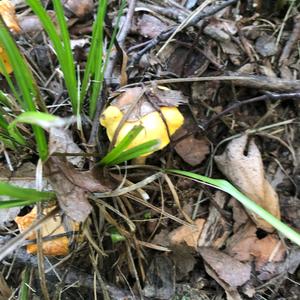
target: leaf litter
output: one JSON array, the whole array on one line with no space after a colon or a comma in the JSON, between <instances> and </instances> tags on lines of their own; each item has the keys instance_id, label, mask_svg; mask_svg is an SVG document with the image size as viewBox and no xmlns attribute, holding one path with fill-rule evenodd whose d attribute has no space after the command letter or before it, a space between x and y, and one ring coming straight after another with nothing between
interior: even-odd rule
<instances>
[{"instance_id":1,"label":"leaf litter","mask_svg":"<svg viewBox=\"0 0 300 300\"><path fill-rule=\"evenodd\" d=\"M217 178L226 177L244 193L274 215L281 218L299 230L298 179L299 162L293 161L300 148L299 131L294 120L299 116L299 101L279 99L278 93L299 91L299 52L296 47L299 34L299 8L283 0L284 6L275 6L268 1L243 1L240 6L233 1L133 1L123 12L121 31L113 49L117 59L109 61L108 69L113 70L106 77L99 113L110 104L119 105L125 112L142 91L147 91L128 117L132 122L162 106L178 106L187 123L163 151L151 154L147 164L190 170ZM134 185L152 174L150 169L115 169L113 176L95 166L95 162L106 153L108 142L102 128L92 144L87 143L93 124L83 113L81 133L76 128L51 130L49 141L50 156L45 166L44 186L56 192L61 213L83 224L89 238L74 245L63 227L64 242L60 246L68 246L68 255L58 262L57 258L48 258L55 266L46 275L49 290L57 291L63 299L87 298L106 289L112 299L148 298L169 299L213 299L276 298L291 299L299 294L299 251L280 236L264 221L246 210L235 200L224 194L180 178L171 178L178 200L169 191L169 186L160 178L143 187L148 207L157 207L154 212L137 201L141 195L135 191L105 199L107 205L102 207L95 205L95 194L107 193L128 182ZM12 8L11 18L23 31L14 36L38 78L50 111L62 116L69 116L71 112L60 69L49 41L45 35L38 19L28 10L25 1L12 1L16 6L16 16L9 1L0 1ZM72 1L62 1L71 37L72 49L79 67L78 75L85 67L96 6L94 1ZM36 158L29 148L17 153L5 148L2 165L10 163L16 171L14 175L1 169L2 180L26 186L35 186L35 172ZM8 271L4 262L1 266L11 289L4 289L7 296L18 285L11 275L19 274L26 263L35 271L37 266L36 256L31 254L21 255L25 242L9 261L20 262ZM13 221L16 214L24 218L32 207L25 207L10 214L4 211L1 239L4 243L12 238L17 229ZM110 1L106 20L105 43L109 42L116 21L118 1ZM155 84L156 79L189 79L197 76L212 78L201 82ZM27 161L31 163L31 170L20 179L16 174ZM181 226L176 220L185 218L180 207L188 208L185 213L193 222ZM189 26L178 31L165 47L165 41L183 21ZM47 13L58 26L51 1L47 5ZM52 270L61 276L65 272L65 285L56 286L57 279ZM9 119L20 110L17 104L12 109L5 107ZM110 231L121 235L120 241L112 245ZM234 77L226 82L215 78L228 74ZM38 285L33 284L32 294L42 295ZM2 79L1 90L11 93ZM58 215L55 225L58 229L62 218ZM192 12L195 21L185 21ZM265 97L263 102L255 102L255 97ZM137 85L121 87L126 82ZM129 222L135 225L127 231ZM78 280L80 288L73 286ZM214 158L218 169L212 165Z\"/></svg>"}]
</instances>

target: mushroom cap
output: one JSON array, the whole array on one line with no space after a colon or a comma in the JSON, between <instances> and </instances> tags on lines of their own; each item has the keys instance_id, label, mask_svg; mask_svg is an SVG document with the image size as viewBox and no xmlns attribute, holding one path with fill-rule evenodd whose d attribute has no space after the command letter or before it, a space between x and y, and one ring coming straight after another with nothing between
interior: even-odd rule
<instances>
[{"instance_id":1,"label":"mushroom cap","mask_svg":"<svg viewBox=\"0 0 300 300\"><path fill-rule=\"evenodd\" d=\"M142 125L144 128L132 142L127 149L129 149L154 139L159 139L160 143L156 151L165 147L170 141L168 133L172 136L176 130L182 126L184 122L184 118L177 107L161 107L159 113L158 111L152 112L142 117L136 121L126 121L120 130L116 142L116 146L121 141L134 126ZM118 107L112 105L105 109L105 110L100 117L100 124L106 128L109 140L112 141L113 137L118 126L124 115ZM147 156L153 153L153 151L142 155ZM165 123L161 115L161 114L164 115ZM167 130L166 124L168 126L168 130Z\"/></svg>"}]
</instances>

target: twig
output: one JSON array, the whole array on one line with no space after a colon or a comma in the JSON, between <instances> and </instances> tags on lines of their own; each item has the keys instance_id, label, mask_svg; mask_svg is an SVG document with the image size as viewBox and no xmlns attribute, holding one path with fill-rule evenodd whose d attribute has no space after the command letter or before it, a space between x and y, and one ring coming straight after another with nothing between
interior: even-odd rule
<instances>
[{"instance_id":1,"label":"twig","mask_svg":"<svg viewBox=\"0 0 300 300\"><path fill-rule=\"evenodd\" d=\"M170 38L175 31L176 33L177 27L172 27L158 35L157 37L153 38L149 44L146 47L135 54L132 59L132 65L136 65L144 54L157 45L162 41L164 41ZM221 10L237 2L237 0L226 0L228 1L224 1L219 5L213 6L213 7L200 13L189 21L186 25L186 27L192 26L196 25L199 21L207 17L211 16L215 14Z\"/></svg>"},{"instance_id":2,"label":"twig","mask_svg":"<svg viewBox=\"0 0 300 300\"><path fill-rule=\"evenodd\" d=\"M127 36L131 26L133 16L135 9L136 4L136 0L130 0L128 9L125 21L122 28L117 37L117 41L120 48L124 47L125 40ZM107 84L111 84L112 75L113 71L116 61L118 53L117 51L111 53L111 56L108 63L106 68L104 77Z\"/></svg>"},{"instance_id":3,"label":"twig","mask_svg":"<svg viewBox=\"0 0 300 300\"><path fill-rule=\"evenodd\" d=\"M142 83L145 85L153 85L153 83L159 85L165 84L180 83L202 82L209 81L220 81L229 82L234 85L251 88L271 91L276 92L293 92L300 91L300 80L288 80L277 78L271 78L266 76L248 75L242 75L238 73L233 73L229 72L230 75L218 76L198 77L180 78L176 78L156 80L151 80ZM125 86L130 87L136 86L141 84L139 83L136 83Z\"/></svg>"},{"instance_id":4,"label":"twig","mask_svg":"<svg viewBox=\"0 0 300 300\"><path fill-rule=\"evenodd\" d=\"M292 33L283 50L281 56L279 60L279 65L285 64L288 59L293 48L296 43L296 42L300 40L300 15L298 15L294 17L294 27Z\"/></svg>"},{"instance_id":5,"label":"twig","mask_svg":"<svg viewBox=\"0 0 300 300\"><path fill-rule=\"evenodd\" d=\"M253 98L242 101L237 101L225 109L220 113L211 118L211 119L202 126L206 130L212 123L218 119L219 119L230 112L237 109L243 105L252 103L260 101L281 100L300 100L300 92L298 93L293 93L279 94L267 92L265 92L265 95L263 95Z\"/></svg>"},{"instance_id":6,"label":"twig","mask_svg":"<svg viewBox=\"0 0 300 300\"><path fill-rule=\"evenodd\" d=\"M83 272L74 267L70 267L64 278L65 285L75 284L73 282L77 282L79 286L87 288L91 290L93 289L93 275ZM16 265L24 265L28 266L29 265L33 267L33 268L37 268L38 264L36 256L28 254L25 249L18 249L15 254L15 259ZM132 299L132 294L128 291L124 289L121 289L115 286L110 284L105 284L110 294L112 300L123 299ZM53 283L58 273L62 277L66 271L64 267L60 267L45 273L48 282ZM45 267L50 268L53 266L48 263L50 262L45 261ZM97 292L102 292L101 288L97 286ZM2 242L0 238L0 243Z\"/></svg>"}]
</instances>

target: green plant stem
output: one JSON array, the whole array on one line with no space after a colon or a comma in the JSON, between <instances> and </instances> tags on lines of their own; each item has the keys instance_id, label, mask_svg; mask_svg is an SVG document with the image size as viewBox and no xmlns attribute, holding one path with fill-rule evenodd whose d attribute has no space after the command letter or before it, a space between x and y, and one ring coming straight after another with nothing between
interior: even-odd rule
<instances>
[{"instance_id":1,"label":"green plant stem","mask_svg":"<svg viewBox=\"0 0 300 300\"><path fill-rule=\"evenodd\" d=\"M187 177L199 182L203 183L223 191L229 194L243 204L245 207L253 212L270 224L277 230L293 242L300 246L300 234L290 227L275 217L253 201L247 197L231 184L228 181L220 179L214 179L187 171L168 169L164 171L170 174L175 174Z\"/></svg>"}]
</instances>

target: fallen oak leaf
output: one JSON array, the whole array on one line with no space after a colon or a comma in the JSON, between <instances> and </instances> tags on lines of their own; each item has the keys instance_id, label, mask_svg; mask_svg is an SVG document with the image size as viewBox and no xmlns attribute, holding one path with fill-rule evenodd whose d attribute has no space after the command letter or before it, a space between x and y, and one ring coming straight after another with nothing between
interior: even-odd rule
<instances>
[{"instance_id":1,"label":"fallen oak leaf","mask_svg":"<svg viewBox=\"0 0 300 300\"><path fill-rule=\"evenodd\" d=\"M280 213L279 200L277 194L265 177L262 159L260 152L253 140L250 141L247 155L244 154L248 137L244 135L231 141L227 146L223 154L215 157L216 164L223 174L231 180L233 184L239 188L244 194L277 218L280 219ZM268 232L273 232L274 228L267 222L252 212L248 211L249 215L258 227Z\"/></svg>"}]
</instances>

